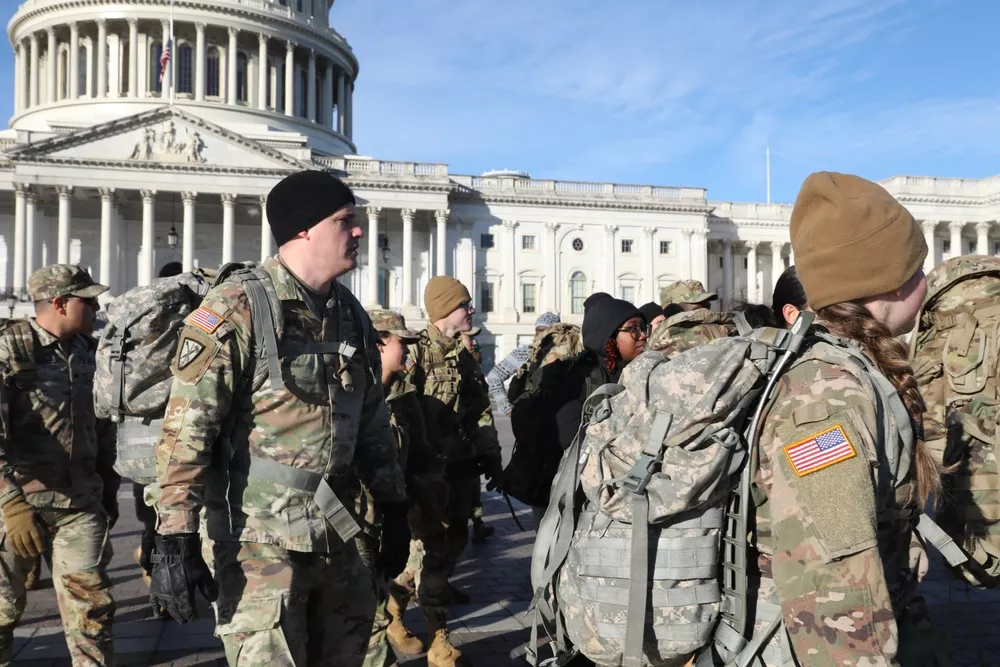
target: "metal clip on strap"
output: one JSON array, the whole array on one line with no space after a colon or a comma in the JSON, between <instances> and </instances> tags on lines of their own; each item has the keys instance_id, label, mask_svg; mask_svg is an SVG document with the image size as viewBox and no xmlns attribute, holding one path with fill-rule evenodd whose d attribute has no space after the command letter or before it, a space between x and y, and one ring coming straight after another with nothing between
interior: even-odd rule
<instances>
[{"instance_id":1,"label":"metal clip on strap","mask_svg":"<svg viewBox=\"0 0 1000 667\"><path fill-rule=\"evenodd\" d=\"M346 543L360 531L358 524L327 482L323 474L281 464L269 459L250 456L250 464L249 477L313 493L313 499L340 538Z\"/></svg>"},{"instance_id":2,"label":"metal clip on strap","mask_svg":"<svg viewBox=\"0 0 1000 667\"><path fill-rule=\"evenodd\" d=\"M968 556L943 529L926 514L921 514L916 527L917 532L932 544L954 568L968 562Z\"/></svg>"}]
</instances>

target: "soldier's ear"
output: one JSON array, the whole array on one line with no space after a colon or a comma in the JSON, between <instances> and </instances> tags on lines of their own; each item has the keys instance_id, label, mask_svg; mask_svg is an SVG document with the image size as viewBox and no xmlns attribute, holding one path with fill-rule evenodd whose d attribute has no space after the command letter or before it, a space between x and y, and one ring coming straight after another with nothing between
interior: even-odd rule
<instances>
[{"instance_id":1,"label":"soldier's ear","mask_svg":"<svg viewBox=\"0 0 1000 667\"><path fill-rule=\"evenodd\" d=\"M51 303L56 312L62 315L66 315L66 309L68 302L69 297L61 296L57 296L51 300Z\"/></svg>"}]
</instances>

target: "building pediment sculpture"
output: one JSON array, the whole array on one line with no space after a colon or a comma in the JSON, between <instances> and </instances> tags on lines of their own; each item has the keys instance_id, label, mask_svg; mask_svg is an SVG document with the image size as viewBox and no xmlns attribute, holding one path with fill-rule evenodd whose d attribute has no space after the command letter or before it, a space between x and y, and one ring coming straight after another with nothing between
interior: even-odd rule
<instances>
[{"instance_id":1,"label":"building pediment sculpture","mask_svg":"<svg viewBox=\"0 0 1000 667\"><path fill-rule=\"evenodd\" d=\"M168 120L160 126L159 130L153 127L145 127L135 145L129 159L144 161L175 162L188 163L205 163L204 153L205 143L199 132L186 129L186 140L179 140L176 125L172 120Z\"/></svg>"}]
</instances>

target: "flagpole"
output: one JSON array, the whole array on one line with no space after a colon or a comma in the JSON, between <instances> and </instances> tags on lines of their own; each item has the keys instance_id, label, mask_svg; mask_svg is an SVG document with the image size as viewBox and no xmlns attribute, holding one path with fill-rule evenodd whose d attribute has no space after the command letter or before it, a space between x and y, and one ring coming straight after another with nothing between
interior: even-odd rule
<instances>
[{"instance_id":1,"label":"flagpole","mask_svg":"<svg viewBox=\"0 0 1000 667\"><path fill-rule=\"evenodd\" d=\"M175 64L176 60L173 53L176 48L176 46L173 41L174 35L174 0L171 0L170 7L170 42L171 48L170 61L168 65L170 69L170 81L169 104L173 106L174 100L175 78L176 69Z\"/></svg>"}]
</instances>

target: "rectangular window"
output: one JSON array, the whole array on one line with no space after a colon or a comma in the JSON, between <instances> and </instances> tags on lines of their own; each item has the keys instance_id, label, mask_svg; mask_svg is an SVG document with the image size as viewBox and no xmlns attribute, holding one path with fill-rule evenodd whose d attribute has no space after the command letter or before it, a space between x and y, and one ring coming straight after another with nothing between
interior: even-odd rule
<instances>
[{"instance_id":1,"label":"rectangular window","mask_svg":"<svg viewBox=\"0 0 1000 667\"><path fill-rule=\"evenodd\" d=\"M528 251L532 251L536 250L536 236L532 235L522 235L522 250Z\"/></svg>"},{"instance_id":2,"label":"rectangular window","mask_svg":"<svg viewBox=\"0 0 1000 667\"><path fill-rule=\"evenodd\" d=\"M748 258L744 257L743 260L743 267L744 269L748 269Z\"/></svg>"},{"instance_id":3,"label":"rectangular window","mask_svg":"<svg viewBox=\"0 0 1000 667\"><path fill-rule=\"evenodd\" d=\"M720 257L718 259L718 264L720 269L724 268L723 267L723 259L724 258Z\"/></svg>"},{"instance_id":4,"label":"rectangular window","mask_svg":"<svg viewBox=\"0 0 1000 667\"><path fill-rule=\"evenodd\" d=\"M635 287L630 285L623 285L621 288L621 299L634 304L635 298Z\"/></svg>"},{"instance_id":5,"label":"rectangular window","mask_svg":"<svg viewBox=\"0 0 1000 667\"><path fill-rule=\"evenodd\" d=\"M485 234L481 234L481 238L480 247L483 249L490 249L494 248L495 243L493 234L483 233Z\"/></svg>"},{"instance_id":6,"label":"rectangular window","mask_svg":"<svg viewBox=\"0 0 1000 667\"><path fill-rule=\"evenodd\" d=\"M629 239L622 239L621 244L621 250L622 254L631 254L633 249L633 240Z\"/></svg>"},{"instance_id":7,"label":"rectangular window","mask_svg":"<svg viewBox=\"0 0 1000 667\"><path fill-rule=\"evenodd\" d=\"M481 282L480 303L479 312L488 313L494 312L494 300L495 288L494 283L490 282Z\"/></svg>"},{"instance_id":8,"label":"rectangular window","mask_svg":"<svg viewBox=\"0 0 1000 667\"><path fill-rule=\"evenodd\" d=\"M951 252L951 244L950 240L943 240L942 243L942 252L946 254Z\"/></svg>"},{"instance_id":9,"label":"rectangular window","mask_svg":"<svg viewBox=\"0 0 1000 667\"><path fill-rule=\"evenodd\" d=\"M1000 242L995 242L994 245L993 254L996 255L1000 255Z\"/></svg>"},{"instance_id":10,"label":"rectangular window","mask_svg":"<svg viewBox=\"0 0 1000 667\"><path fill-rule=\"evenodd\" d=\"M522 307L524 313L535 313L537 308L536 297L536 290L537 286L534 284L522 284Z\"/></svg>"},{"instance_id":11,"label":"rectangular window","mask_svg":"<svg viewBox=\"0 0 1000 667\"><path fill-rule=\"evenodd\" d=\"M671 252L671 241L660 241L659 246L659 251L661 255L669 255Z\"/></svg>"},{"instance_id":12,"label":"rectangular window","mask_svg":"<svg viewBox=\"0 0 1000 667\"><path fill-rule=\"evenodd\" d=\"M977 254L978 245L978 241L969 241L969 254Z\"/></svg>"}]
</instances>

